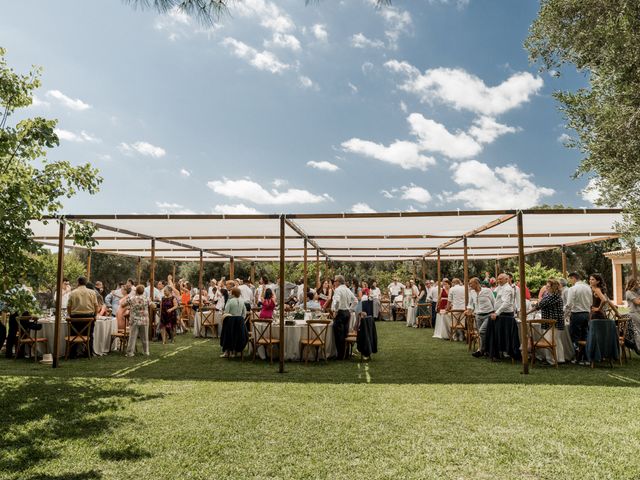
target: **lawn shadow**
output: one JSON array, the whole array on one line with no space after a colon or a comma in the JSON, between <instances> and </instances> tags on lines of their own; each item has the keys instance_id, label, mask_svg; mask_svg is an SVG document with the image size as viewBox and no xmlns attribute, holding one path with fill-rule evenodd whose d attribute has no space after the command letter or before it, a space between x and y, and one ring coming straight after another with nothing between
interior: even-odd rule
<instances>
[{"instance_id":1,"label":"lawn shadow","mask_svg":"<svg viewBox=\"0 0 640 480\"><path fill-rule=\"evenodd\" d=\"M12 472L17 479L29 478L25 473L45 462L59 458L61 447L66 441L78 439L93 443L99 437L112 431L127 421L123 411L127 401L144 401L159 397L159 395L144 395L125 385L109 385L98 379L60 379L37 377L0 377L0 403L3 407L0 422L0 471ZM101 477L101 473L94 470L76 472L55 476L37 475L32 478L71 479L92 479Z\"/></svg>"},{"instance_id":2,"label":"lawn shadow","mask_svg":"<svg viewBox=\"0 0 640 480\"><path fill-rule=\"evenodd\" d=\"M89 471L75 473L57 474L59 475L38 474L27 477L23 477L22 480L98 480L102 478L102 474L98 471L94 470L87 470Z\"/></svg>"}]
</instances>

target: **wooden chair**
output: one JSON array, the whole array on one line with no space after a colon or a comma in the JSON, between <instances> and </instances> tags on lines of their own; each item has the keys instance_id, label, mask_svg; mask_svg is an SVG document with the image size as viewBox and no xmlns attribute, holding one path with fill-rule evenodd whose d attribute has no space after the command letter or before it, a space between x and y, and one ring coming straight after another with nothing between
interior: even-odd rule
<instances>
[{"instance_id":1,"label":"wooden chair","mask_svg":"<svg viewBox=\"0 0 640 480\"><path fill-rule=\"evenodd\" d=\"M465 310L450 310L450 333L449 340L452 341L456 336L456 332L461 331L464 335L466 332L466 328L465 321L466 319Z\"/></svg>"},{"instance_id":2,"label":"wooden chair","mask_svg":"<svg viewBox=\"0 0 640 480\"><path fill-rule=\"evenodd\" d=\"M535 365L536 355L536 350L549 349L553 358L555 367L558 368L556 333L556 321L548 319L527 319L528 327L531 352L531 366ZM533 328L536 324L540 326L540 330ZM549 327L545 329L546 326L550 326Z\"/></svg>"},{"instance_id":3,"label":"wooden chair","mask_svg":"<svg viewBox=\"0 0 640 480\"><path fill-rule=\"evenodd\" d=\"M417 328L427 327L432 328L431 302L426 303L419 303L416 305L417 313L426 312L426 314L417 315L416 318Z\"/></svg>"},{"instance_id":4,"label":"wooden chair","mask_svg":"<svg viewBox=\"0 0 640 480\"><path fill-rule=\"evenodd\" d=\"M353 348L354 346L357 342L357 331L353 330L352 330L348 332L346 339L346 350L345 355L346 353L347 358L349 358L353 357Z\"/></svg>"},{"instance_id":5,"label":"wooden chair","mask_svg":"<svg viewBox=\"0 0 640 480\"><path fill-rule=\"evenodd\" d=\"M117 332L111 334L110 350L113 350L113 345L115 340L120 340L119 347L119 351L125 353L128 342L129 336L130 319L130 315L125 315L125 324L124 329L118 329Z\"/></svg>"},{"instance_id":6,"label":"wooden chair","mask_svg":"<svg viewBox=\"0 0 640 480\"><path fill-rule=\"evenodd\" d=\"M391 311L390 299L389 299L388 295L382 295L381 299L380 300L380 315L382 319L386 318L387 320L390 319Z\"/></svg>"},{"instance_id":7,"label":"wooden chair","mask_svg":"<svg viewBox=\"0 0 640 480\"><path fill-rule=\"evenodd\" d=\"M619 345L620 349L620 365L622 365L624 359L624 363L628 362L627 348L625 345L625 335L628 323L630 320L630 315L620 315L615 319Z\"/></svg>"},{"instance_id":8,"label":"wooden chair","mask_svg":"<svg viewBox=\"0 0 640 480\"><path fill-rule=\"evenodd\" d=\"M326 347L326 340L328 328L331 323L329 320L306 320L307 328L307 338L301 340L301 359L304 355L306 365L308 361L307 349L312 347L316 349L316 361L318 361L320 349L322 349L325 362L327 362ZM320 327L317 330L316 326Z\"/></svg>"},{"instance_id":9,"label":"wooden chair","mask_svg":"<svg viewBox=\"0 0 640 480\"><path fill-rule=\"evenodd\" d=\"M45 338L38 338L38 331L34 329L35 336L31 335L32 330L29 329L29 322L37 321L37 317L29 316L21 316L16 319L18 324L18 328L16 340L16 347L14 355L14 359L17 359L18 355L22 346L26 345L30 346L31 354L36 362L37 361L38 351L38 344L44 344L45 349L45 353L49 353L48 344L48 340Z\"/></svg>"},{"instance_id":10,"label":"wooden chair","mask_svg":"<svg viewBox=\"0 0 640 480\"><path fill-rule=\"evenodd\" d=\"M65 336L66 347L65 350L65 360L68 359L72 346L80 344L85 346L89 360L92 355L90 346L91 338L91 328L95 320L95 316L87 317L67 318L67 336Z\"/></svg>"},{"instance_id":11,"label":"wooden chair","mask_svg":"<svg viewBox=\"0 0 640 480\"><path fill-rule=\"evenodd\" d=\"M215 310L211 310L210 308L204 307L200 313L201 317L200 327L198 332L199 336L206 338L207 329L211 330L214 339L217 335L217 331L215 323Z\"/></svg>"},{"instance_id":12,"label":"wooden chair","mask_svg":"<svg viewBox=\"0 0 640 480\"><path fill-rule=\"evenodd\" d=\"M265 350L265 356L267 353L267 347L269 350L270 364L273 360L273 349L274 345L278 345L280 349L280 339L274 339L272 336L272 326L273 320L269 319L250 320L252 334L251 343L253 347L253 361L255 361L257 350L262 346Z\"/></svg>"},{"instance_id":13,"label":"wooden chair","mask_svg":"<svg viewBox=\"0 0 640 480\"><path fill-rule=\"evenodd\" d=\"M403 316L405 319L406 322L407 311L408 310L403 307L396 307L396 315L395 317L397 322L399 320L399 316Z\"/></svg>"},{"instance_id":14,"label":"wooden chair","mask_svg":"<svg viewBox=\"0 0 640 480\"><path fill-rule=\"evenodd\" d=\"M475 321L475 316L473 313L466 316L466 337L468 346L468 350L474 352L479 350L480 344L480 334Z\"/></svg>"}]
</instances>

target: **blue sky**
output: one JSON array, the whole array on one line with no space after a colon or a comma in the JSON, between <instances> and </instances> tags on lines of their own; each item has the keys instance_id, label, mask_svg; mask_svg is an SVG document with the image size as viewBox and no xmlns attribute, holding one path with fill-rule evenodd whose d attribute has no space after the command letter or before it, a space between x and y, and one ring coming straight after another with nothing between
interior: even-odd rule
<instances>
[{"instance_id":1,"label":"blue sky","mask_svg":"<svg viewBox=\"0 0 640 480\"><path fill-rule=\"evenodd\" d=\"M121 2L23 0L5 3L0 21L0 45L7 47L9 64L23 72L33 63L45 68L36 104L23 114L59 118L61 146L50 153L51 158L93 163L105 178L100 194L69 199L64 209L73 213L248 213L527 208L540 203L591 206L581 192L587 179L572 180L580 155L562 146L563 122L551 93L558 89L575 89L585 84L584 77L570 72L557 80L530 65L522 45L538 7L536 1L425 0L409 2L395 1L392 8L376 9L368 0L323 1L306 7L304 0L240 0L210 29L177 11L167 15L138 11Z\"/></svg>"}]
</instances>

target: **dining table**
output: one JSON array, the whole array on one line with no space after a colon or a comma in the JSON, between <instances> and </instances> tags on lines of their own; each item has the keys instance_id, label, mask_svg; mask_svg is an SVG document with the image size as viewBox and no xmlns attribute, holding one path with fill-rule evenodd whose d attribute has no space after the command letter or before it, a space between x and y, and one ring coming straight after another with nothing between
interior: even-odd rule
<instances>
[{"instance_id":1,"label":"dining table","mask_svg":"<svg viewBox=\"0 0 640 480\"><path fill-rule=\"evenodd\" d=\"M117 333L118 329L117 321L116 317L104 316L98 316L94 322L93 337L93 354L97 356L102 356L119 348L119 341L117 338L113 343L111 337L112 333ZM49 353L53 353L55 340L55 318L52 316L46 316L38 319L37 323L43 327L39 331L31 330L32 337L36 335L40 338L46 338ZM58 337L58 355L63 357L66 351L67 321L61 321ZM39 345L39 355L43 354L45 349L43 345Z\"/></svg>"}]
</instances>

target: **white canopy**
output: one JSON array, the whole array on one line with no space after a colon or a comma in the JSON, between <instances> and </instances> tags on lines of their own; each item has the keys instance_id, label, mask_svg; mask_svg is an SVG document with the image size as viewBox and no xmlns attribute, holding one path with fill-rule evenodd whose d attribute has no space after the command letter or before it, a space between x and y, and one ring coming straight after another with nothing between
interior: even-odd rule
<instances>
[{"instance_id":1,"label":"white canopy","mask_svg":"<svg viewBox=\"0 0 640 480\"><path fill-rule=\"evenodd\" d=\"M283 215L285 223L285 257L287 261L302 261L304 257L304 238L308 241L308 259L313 260L318 248L321 258L337 261L435 260L439 249L441 259L462 259L464 255L463 238L467 239L469 259L500 259L518 256L517 211L496 211L397 212L364 214L303 214ZM65 219L95 224L97 228L94 238L98 241L93 251L145 258L151 256L151 240L155 238L155 258L176 261L197 261L202 250L204 262L227 261L232 257L238 261L278 261L280 257L280 215L68 215ZM523 211L523 237L525 254L566 246L619 237L615 224L622 220L621 211L616 209L541 209ZM58 244L58 219L31 222L35 240L54 246ZM77 247L69 238L66 247Z\"/></svg>"}]
</instances>

